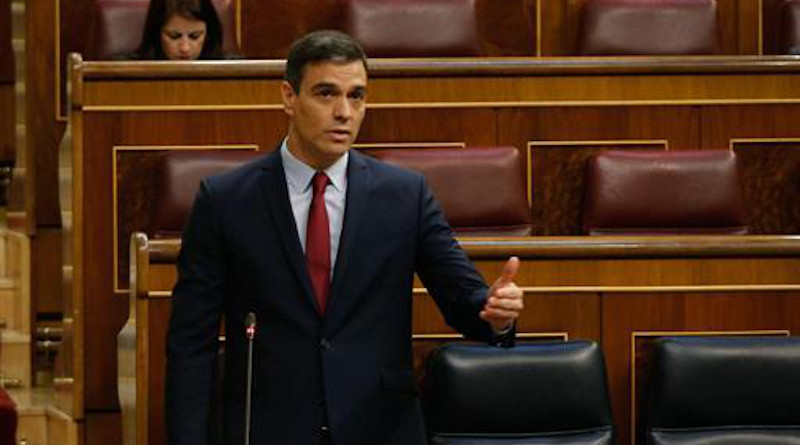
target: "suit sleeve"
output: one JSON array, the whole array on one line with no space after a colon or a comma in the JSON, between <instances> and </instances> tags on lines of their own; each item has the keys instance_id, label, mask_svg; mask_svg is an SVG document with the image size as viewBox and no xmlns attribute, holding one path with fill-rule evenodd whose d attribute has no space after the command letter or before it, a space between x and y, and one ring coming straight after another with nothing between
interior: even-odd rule
<instances>
[{"instance_id":1,"label":"suit sleeve","mask_svg":"<svg viewBox=\"0 0 800 445\"><path fill-rule=\"evenodd\" d=\"M166 411L169 444L174 445L188 444L205 445L209 443L209 424L218 336L225 289L225 270L218 213L214 210L214 198L207 182L203 180L198 193L184 235L178 263L178 281L173 291L172 306L168 332L167 348Z\"/></svg>"},{"instance_id":2,"label":"suit sleeve","mask_svg":"<svg viewBox=\"0 0 800 445\"><path fill-rule=\"evenodd\" d=\"M467 339L497 343L499 339L505 345L508 335L497 337L488 323L479 318L479 314L486 302L488 287L454 237L454 233L448 223L438 203L426 183L421 178L420 195L418 253L416 270L449 325L464 335ZM513 340L513 331L510 335Z\"/></svg>"}]
</instances>

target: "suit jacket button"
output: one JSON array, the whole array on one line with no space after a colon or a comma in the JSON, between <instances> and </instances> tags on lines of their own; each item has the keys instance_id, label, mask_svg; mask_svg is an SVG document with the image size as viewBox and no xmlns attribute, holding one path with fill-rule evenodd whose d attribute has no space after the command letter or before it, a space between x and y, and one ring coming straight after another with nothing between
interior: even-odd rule
<instances>
[{"instance_id":1,"label":"suit jacket button","mask_svg":"<svg viewBox=\"0 0 800 445\"><path fill-rule=\"evenodd\" d=\"M330 431L330 430L329 426L325 425L324 425L320 427L320 432L324 434L328 434Z\"/></svg>"},{"instance_id":2,"label":"suit jacket button","mask_svg":"<svg viewBox=\"0 0 800 445\"><path fill-rule=\"evenodd\" d=\"M325 351L326 351L330 350L332 346L331 342L327 339L326 338L322 338L319 343L321 349Z\"/></svg>"}]
</instances>

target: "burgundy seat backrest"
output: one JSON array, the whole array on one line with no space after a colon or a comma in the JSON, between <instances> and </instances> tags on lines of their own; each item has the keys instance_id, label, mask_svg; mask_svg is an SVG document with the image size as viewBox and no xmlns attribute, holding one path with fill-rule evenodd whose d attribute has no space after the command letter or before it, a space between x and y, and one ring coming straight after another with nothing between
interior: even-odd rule
<instances>
[{"instance_id":1,"label":"burgundy seat backrest","mask_svg":"<svg viewBox=\"0 0 800 445\"><path fill-rule=\"evenodd\" d=\"M615 234L745 234L747 228L735 152L727 150L658 152L626 150L597 152L588 163L583 216L584 231L592 235Z\"/></svg>"},{"instance_id":2,"label":"burgundy seat backrest","mask_svg":"<svg viewBox=\"0 0 800 445\"><path fill-rule=\"evenodd\" d=\"M781 37L780 50L782 54L789 54L800 55L800 0L784 0L781 6Z\"/></svg>"},{"instance_id":3,"label":"burgundy seat backrest","mask_svg":"<svg viewBox=\"0 0 800 445\"><path fill-rule=\"evenodd\" d=\"M718 40L717 7L716 0L588 0L583 7L579 32L579 42L578 53L582 55L695 55L716 54L719 50Z\"/></svg>"},{"instance_id":4,"label":"burgundy seat backrest","mask_svg":"<svg viewBox=\"0 0 800 445\"><path fill-rule=\"evenodd\" d=\"M344 23L343 30L355 38L363 47L369 57L439 57L472 56L479 55L480 49L475 12L475 0L343 0Z\"/></svg>"},{"instance_id":5,"label":"burgundy seat backrest","mask_svg":"<svg viewBox=\"0 0 800 445\"><path fill-rule=\"evenodd\" d=\"M527 196L527 182L524 158L515 147L475 147L471 148L405 148L377 150L368 153L379 159L392 164L422 172L441 205L453 229L460 235L530 235L531 219Z\"/></svg>"},{"instance_id":6,"label":"burgundy seat backrest","mask_svg":"<svg viewBox=\"0 0 800 445\"><path fill-rule=\"evenodd\" d=\"M257 151L219 150L187 150L183 151L168 151L163 154L157 167L156 191L152 209L152 217L148 233L154 237L175 237L180 235L183 231L200 184L203 178L238 166L265 154Z\"/></svg>"},{"instance_id":7,"label":"burgundy seat backrest","mask_svg":"<svg viewBox=\"0 0 800 445\"><path fill-rule=\"evenodd\" d=\"M141 42L143 29L145 22L150 0L96 0L93 6L90 35L87 44L86 55L88 60L107 60L120 56L130 54L137 50ZM233 52L237 51L235 23L233 0L212 0L218 12L223 30L223 46L226 51Z\"/></svg>"}]
</instances>

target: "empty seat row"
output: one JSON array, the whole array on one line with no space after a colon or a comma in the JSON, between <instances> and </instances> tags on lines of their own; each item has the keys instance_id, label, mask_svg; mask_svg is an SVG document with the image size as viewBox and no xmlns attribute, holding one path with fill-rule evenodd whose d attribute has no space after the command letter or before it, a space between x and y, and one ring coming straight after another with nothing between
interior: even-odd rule
<instances>
[{"instance_id":1,"label":"empty seat row","mask_svg":"<svg viewBox=\"0 0 800 445\"><path fill-rule=\"evenodd\" d=\"M735 153L729 150L656 152L614 150L595 153L587 166L583 219L584 233L592 235L630 234L745 234L747 229ZM423 172L455 231L462 236L522 236L531 234L532 220L528 197L528 161L515 147L472 147L468 148L405 148L370 150L366 152L382 161ZM148 232L154 237L177 237L182 231L200 181L204 177L234 167L264 153L249 151L201 150L167 152L161 157L155 184L156 189Z\"/></svg>"},{"instance_id":2,"label":"empty seat row","mask_svg":"<svg viewBox=\"0 0 800 445\"><path fill-rule=\"evenodd\" d=\"M478 345L450 344L433 353L428 360L423 395L423 404L432 445L505 444L528 445L597 445L614 443L614 431L602 351L595 343L587 340L553 343L530 344L507 349ZM638 443L650 445L792 445L800 440L800 339L792 337L665 337L654 342L645 379L646 395L641 399Z\"/></svg>"},{"instance_id":3,"label":"empty seat row","mask_svg":"<svg viewBox=\"0 0 800 445\"><path fill-rule=\"evenodd\" d=\"M576 55L678 55L717 54L720 48L717 0L587 0L581 10ZM338 0L335 22L327 25L348 32L364 45L367 54L373 57L437 57L482 55L481 43L480 6L476 0ZM133 52L139 45L149 0L97 0L94 6L90 36L86 52L89 59L107 59L115 55ZM784 0L781 8L782 52L798 51L800 35L800 0ZM229 0L215 0L225 32L225 50L236 51L233 2Z\"/></svg>"}]
</instances>

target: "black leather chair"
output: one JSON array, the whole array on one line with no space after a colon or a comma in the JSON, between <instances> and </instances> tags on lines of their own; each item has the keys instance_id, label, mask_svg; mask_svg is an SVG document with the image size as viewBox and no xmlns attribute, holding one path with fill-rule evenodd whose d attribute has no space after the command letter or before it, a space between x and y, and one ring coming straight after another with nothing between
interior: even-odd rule
<instances>
[{"instance_id":1,"label":"black leather chair","mask_svg":"<svg viewBox=\"0 0 800 445\"><path fill-rule=\"evenodd\" d=\"M648 374L640 443L659 445L800 445L800 338L788 337L685 337L658 339L653 346Z\"/></svg>"},{"instance_id":2,"label":"black leather chair","mask_svg":"<svg viewBox=\"0 0 800 445\"><path fill-rule=\"evenodd\" d=\"M602 352L593 341L571 341L522 345L512 348L498 348L489 346L458 343L445 345L432 354L428 360L423 395L423 403L432 445L491 445L495 444L534 445L601 445L614 443L613 421L610 407Z\"/></svg>"}]
</instances>

